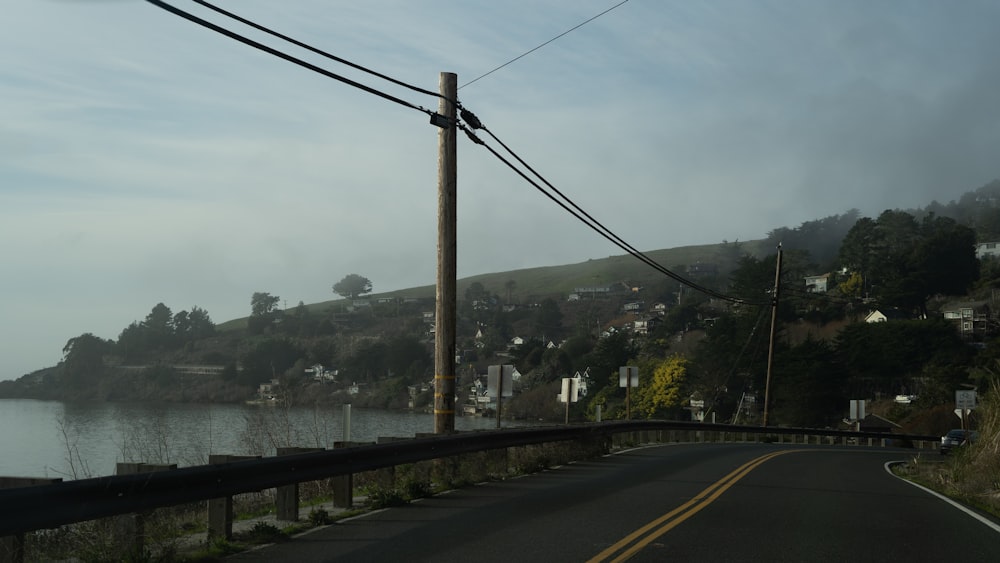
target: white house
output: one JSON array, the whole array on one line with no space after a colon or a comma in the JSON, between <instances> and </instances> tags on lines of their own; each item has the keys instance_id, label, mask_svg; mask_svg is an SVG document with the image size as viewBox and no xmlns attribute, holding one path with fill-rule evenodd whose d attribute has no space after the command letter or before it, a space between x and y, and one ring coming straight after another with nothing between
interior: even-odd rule
<instances>
[{"instance_id":1,"label":"white house","mask_svg":"<svg viewBox=\"0 0 1000 563\"><path fill-rule=\"evenodd\" d=\"M978 259L982 259L987 256L1000 256L1000 242L985 242L976 244L976 256Z\"/></svg>"},{"instance_id":2,"label":"white house","mask_svg":"<svg viewBox=\"0 0 1000 563\"><path fill-rule=\"evenodd\" d=\"M906 317L903 313L895 309L887 308L877 309L870 312L865 318L865 323L887 322L885 321L894 320L905 319Z\"/></svg>"},{"instance_id":3,"label":"white house","mask_svg":"<svg viewBox=\"0 0 1000 563\"><path fill-rule=\"evenodd\" d=\"M805 283L807 292L816 293L823 293L827 292L830 275L829 273L818 275L805 277Z\"/></svg>"}]
</instances>

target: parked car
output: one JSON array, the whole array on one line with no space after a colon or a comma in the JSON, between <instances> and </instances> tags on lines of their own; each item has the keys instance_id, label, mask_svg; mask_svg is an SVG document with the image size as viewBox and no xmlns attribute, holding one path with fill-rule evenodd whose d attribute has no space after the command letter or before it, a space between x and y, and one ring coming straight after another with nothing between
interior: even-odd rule
<instances>
[{"instance_id":1,"label":"parked car","mask_svg":"<svg viewBox=\"0 0 1000 563\"><path fill-rule=\"evenodd\" d=\"M948 454L951 449L975 442L978 437L978 432L961 429L951 429L946 435L941 437L940 453L944 455Z\"/></svg>"}]
</instances>

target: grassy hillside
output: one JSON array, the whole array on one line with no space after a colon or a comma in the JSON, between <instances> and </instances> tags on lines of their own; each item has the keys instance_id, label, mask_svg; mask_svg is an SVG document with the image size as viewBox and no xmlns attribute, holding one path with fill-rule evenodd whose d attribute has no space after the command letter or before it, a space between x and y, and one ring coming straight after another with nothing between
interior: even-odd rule
<instances>
[{"instance_id":1,"label":"grassy hillside","mask_svg":"<svg viewBox=\"0 0 1000 563\"><path fill-rule=\"evenodd\" d=\"M478 282L491 293L506 297L506 284L510 279L516 283L513 293L515 301L534 300L554 295L565 296L578 287L605 286L624 281L641 286L647 286L666 279L665 275L631 255L619 255L567 265L540 267L476 275L458 280L457 287L459 299L471 284ZM699 263L714 263L722 274L734 269L740 257L747 255L762 257L775 252L762 240L689 246L643 252L653 261L683 276L688 265ZM370 297L435 298L435 285L428 285L383 293L374 293ZM246 317L219 324L217 328L222 331L245 328ZM343 300L337 299L307 305L311 312L320 312Z\"/></svg>"}]
</instances>

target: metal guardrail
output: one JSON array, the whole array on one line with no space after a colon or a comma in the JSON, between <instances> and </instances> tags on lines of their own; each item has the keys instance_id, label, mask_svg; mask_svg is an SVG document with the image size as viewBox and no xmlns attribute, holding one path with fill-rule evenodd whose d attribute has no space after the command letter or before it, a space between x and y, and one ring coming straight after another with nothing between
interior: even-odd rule
<instances>
[{"instance_id":1,"label":"metal guardrail","mask_svg":"<svg viewBox=\"0 0 1000 563\"><path fill-rule=\"evenodd\" d=\"M488 450L554 442L610 439L617 434L656 431L681 431L711 433L720 441L752 435L759 441L761 435L780 436L819 436L845 443L849 438L885 441L938 442L937 436L890 434L819 429L760 427L669 421L619 421L566 426L554 426L471 432L415 438L408 440L276 457L137 474L109 476L34 486L0 490L0 537L90 520L223 497L388 467Z\"/></svg>"}]
</instances>

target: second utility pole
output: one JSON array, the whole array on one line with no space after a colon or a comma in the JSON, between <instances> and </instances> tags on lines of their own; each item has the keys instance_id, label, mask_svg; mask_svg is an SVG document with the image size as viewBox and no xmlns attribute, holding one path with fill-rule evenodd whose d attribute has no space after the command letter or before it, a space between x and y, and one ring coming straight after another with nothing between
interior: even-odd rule
<instances>
[{"instance_id":1,"label":"second utility pole","mask_svg":"<svg viewBox=\"0 0 1000 563\"><path fill-rule=\"evenodd\" d=\"M777 316L779 300L782 257L782 251L780 242L777 247L776 268L774 285L771 305L772 305L769 343L765 391L762 426L767 428L768 422L771 379L773 360L776 329Z\"/></svg>"},{"instance_id":2,"label":"second utility pole","mask_svg":"<svg viewBox=\"0 0 1000 563\"><path fill-rule=\"evenodd\" d=\"M435 323L435 361L434 434L444 434L455 432L455 405L456 383L455 365L456 333L456 306L457 204L457 109L454 103L457 99L457 74L441 72L439 80L439 89L441 96L438 113L446 119L439 132L438 218L437 271Z\"/></svg>"}]
</instances>

